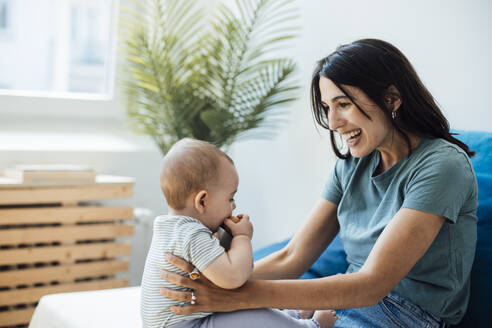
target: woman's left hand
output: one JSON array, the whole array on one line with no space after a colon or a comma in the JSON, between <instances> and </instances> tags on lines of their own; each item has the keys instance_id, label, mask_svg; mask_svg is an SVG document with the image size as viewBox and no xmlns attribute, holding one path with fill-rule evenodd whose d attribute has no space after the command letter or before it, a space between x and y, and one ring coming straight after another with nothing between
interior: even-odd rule
<instances>
[{"instance_id":1,"label":"woman's left hand","mask_svg":"<svg viewBox=\"0 0 492 328\"><path fill-rule=\"evenodd\" d=\"M163 270L160 273L161 278L174 284L192 289L194 293L186 291L179 291L166 288L162 288L160 292L163 296L179 301L191 302L193 294L195 297L195 304L182 306L170 306L171 311L176 314L187 314L197 312L228 312L240 309L240 304L245 304L240 300L247 299L247 288L248 282L240 288L232 290L230 289L223 289L215 285L204 276L200 275L199 279L193 280L188 276L182 276L176 273ZM171 254L166 254L166 261L188 273L192 272L194 268L191 264L182 259Z\"/></svg>"}]
</instances>

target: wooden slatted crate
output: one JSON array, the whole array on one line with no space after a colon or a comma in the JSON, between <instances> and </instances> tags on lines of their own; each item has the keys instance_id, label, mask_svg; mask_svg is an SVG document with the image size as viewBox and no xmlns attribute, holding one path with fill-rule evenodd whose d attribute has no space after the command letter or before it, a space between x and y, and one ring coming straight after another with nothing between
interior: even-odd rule
<instances>
[{"instance_id":1,"label":"wooden slatted crate","mask_svg":"<svg viewBox=\"0 0 492 328\"><path fill-rule=\"evenodd\" d=\"M54 293L128 287L128 280L119 278L118 274L128 271L131 245L122 238L133 235L133 208L129 206L84 205L79 202L97 201L107 199L133 197L133 179L121 177L97 176L95 184L75 186L30 186L0 182L0 327L26 327L40 298L45 295Z\"/></svg>"}]
</instances>

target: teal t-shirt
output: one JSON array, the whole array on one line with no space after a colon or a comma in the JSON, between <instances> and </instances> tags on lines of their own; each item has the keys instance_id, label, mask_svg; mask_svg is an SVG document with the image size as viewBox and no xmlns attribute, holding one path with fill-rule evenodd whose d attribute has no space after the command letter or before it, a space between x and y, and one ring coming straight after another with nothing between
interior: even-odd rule
<instances>
[{"instance_id":1,"label":"teal t-shirt","mask_svg":"<svg viewBox=\"0 0 492 328\"><path fill-rule=\"evenodd\" d=\"M430 139L422 138L417 148L389 169L378 175L373 176L380 160L380 154L377 150L364 157L337 161L333 174L325 186L323 194L324 198L338 205L337 213L340 226L340 236L347 255L347 261L357 271L364 263L382 231L400 208L408 208L436 214L446 218L444 225L428 250L393 291L442 319L449 324L459 323L465 312L468 304L470 285L470 274L475 253L477 220L476 213L478 203L476 178L469 158L461 148L442 139Z\"/></svg>"}]
</instances>

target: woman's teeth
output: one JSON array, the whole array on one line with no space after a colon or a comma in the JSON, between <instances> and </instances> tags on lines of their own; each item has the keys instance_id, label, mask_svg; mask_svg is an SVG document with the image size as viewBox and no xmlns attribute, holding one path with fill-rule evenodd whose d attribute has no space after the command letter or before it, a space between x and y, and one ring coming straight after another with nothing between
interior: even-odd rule
<instances>
[{"instance_id":1,"label":"woman's teeth","mask_svg":"<svg viewBox=\"0 0 492 328\"><path fill-rule=\"evenodd\" d=\"M344 139L346 141L352 138L359 136L361 133L362 132L361 129L357 129L350 132L346 133L342 135Z\"/></svg>"}]
</instances>

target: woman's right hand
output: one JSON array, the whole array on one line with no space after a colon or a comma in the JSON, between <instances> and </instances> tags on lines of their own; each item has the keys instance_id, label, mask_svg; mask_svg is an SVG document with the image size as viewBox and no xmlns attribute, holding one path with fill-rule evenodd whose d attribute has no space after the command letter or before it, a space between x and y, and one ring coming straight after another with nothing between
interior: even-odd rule
<instances>
[{"instance_id":1,"label":"woman's right hand","mask_svg":"<svg viewBox=\"0 0 492 328\"><path fill-rule=\"evenodd\" d=\"M195 297L195 304L182 306L171 306L170 309L174 314L188 314L196 312L229 312L244 308L248 295L247 291L249 282L237 289L225 289L218 287L211 282L202 274L198 279L193 280L188 276L182 276L176 273L162 270L160 273L161 278L174 284L192 289ZM166 288L162 288L160 292L163 296L179 301L191 302L192 296L192 292L186 291L180 291ZM171 254L166 254L166 261L188 273L192 272L194 268L191 264L182 259Z\"/></svg>"}]
</instances>

